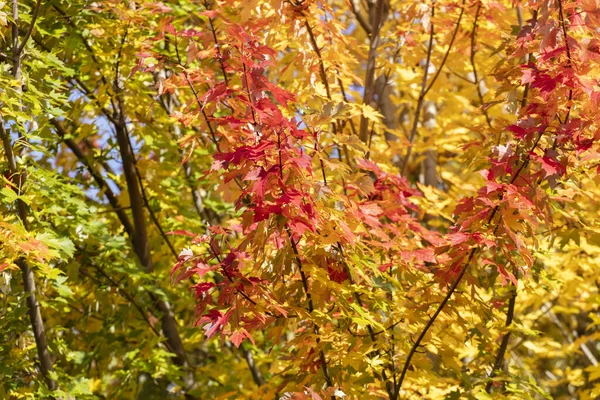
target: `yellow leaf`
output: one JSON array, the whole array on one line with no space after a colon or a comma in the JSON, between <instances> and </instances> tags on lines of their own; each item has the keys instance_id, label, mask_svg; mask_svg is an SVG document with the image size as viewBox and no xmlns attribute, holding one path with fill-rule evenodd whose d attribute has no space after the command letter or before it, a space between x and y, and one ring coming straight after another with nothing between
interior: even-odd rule
<instances>
[{"instance_id":1,"label":"yellow leaf","mask_svg":"<svg viewBox=\"0 0 600 400\"><path fill-rule=\"evenodd\" d=\"M362 104L362 115L366 118L372 121L376 122L380 122L383 117L382 114L381 114L372 107L366 104Z\"/></svg>"}]
</instances>

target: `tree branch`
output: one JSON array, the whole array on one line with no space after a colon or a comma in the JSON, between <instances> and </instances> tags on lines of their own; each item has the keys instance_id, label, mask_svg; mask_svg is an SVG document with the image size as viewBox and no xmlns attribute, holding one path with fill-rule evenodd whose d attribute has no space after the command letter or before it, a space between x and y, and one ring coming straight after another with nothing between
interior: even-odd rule
<instances>
[{"instance_id":1,"label":"tree branch","mask_svg":"<svg viewBox=\"0 0 600 400\"><path fill-rule=\"evenodd\" d=\"M459 274L435 312L430 318L416 341L414 343L408 354L398 382L398 388L400 390L406 374L411 364L412 357L413 357L425 336L456 290L466 272L469 268L474 257L477 251L477 247L474 247L471 251L466 262L462 268ZM526 158L510 180L510 184L513 184L518 178L520 174L529 163L532 155L534 151L537 147L542 137L545 132L543 130L538 136L530 151L525 154L527 154ZM489 225L500 209L496 206L492 211L490 216L487 220L486 225ZM494 230L494 234L500 225L499 221Z\"/></svg>"},{"instance_id":2,"label":"tree branch","mask_svg":"<svg viewBox=\"0 0 600 400\"><path fill-rule=\"evenodd\" d=\"M16 261L16 265L21 269L22 277L28 312L36 346L41 372L49 389L54 390L58 389L58 384L51 376L54 369L50 353L48 347L44 321L41 314L41 308L36 295L36 285L34 273L25 259L21 257ZM18 195L22 195L22 187L25 181L25 176L18 168L10 136L5 127L4 119L0 114L0 137L10 173L10 179ZM20 80L21 70L21 53L19 45L18 30L19 15L17 0L12 1L12 16L13 20L11 24L13 69L12 74L16 80ZM29 225L27 219L27 208L25 203L20 197L17 201L17 217L21 222L25 230L29 230ZM26 35L22 45L25 45L30 35ZM36 22L32 19L32 26Z\"/></svg>"},{"instance_id":3,"label":"tree branch","mask_svg":"<svg viewBox=\"0 0 600 400\"><path fill-rule=\"evenodd\" d=\"M73 140L67 137L68 135L61 122L55 119L49 120L56 129L58 134L66 145L77 158L86 168L99 187L103 191L113 210L117 215L125 231L132 240L135 241L134 230L129 218L125 212L125 208L121 207L116 196L103 177L90 162L81 149Z\"/></svg>"},{"instance_id":4,"label":"tree branch","mask_svg":"<svg viewBox=\"0 0 600 400\"><path fill-rule=\"evenodd\" d=\"M504 357L510 340L511 332L506 332L503 336L494 364L491 371L489 375L489 380L486 386L486 391L489 395L493 387L493 379L495 376L497 371L501 369L504 362ZM512 293L509 302L506 317L505 327L508 328L512 324L514 316L515 304L516 304L517 288L512 284Z\"/></svg>"},{"instance_id":5,"label":"tree branch","mask_svg":"<svg viewBox=\"0 0 600 400\"><path fill-rule=\"evenodd\" d=\"M241 345L240 350L245 359L248 366L250 370L254 381L257 386L263 386L265 383L262 373L258 367L255 363L251 350Z\"/></svg>"},{"instance_id":6,"label":"tree branch","mask_svg":"<svg viewBox=\"0 0 600 400\"><path fill-rule=\"evenodd\" d=\"M53 370L53 365L47 343L47 339L43 319L41 313L41 308L36 296L36 285L34 273L24 258L19 258L16 262L17 266L21 269L24 288L30 321L34 336L38 357L40 364L40 369L49 389L54 390L58 389L58 383L50 376ZM0 134L3 145L5 155L11 175L11 179L18 195L21 195L24 178L22 174L18 169L15 158L9 135L5 128L3 118L0 118ZM18 217L26 230L29 230L27 219L27 210L25 202L21 199L17 199Z\"/></svg>"},{"instance_id":7,"label":"tree branch","mask_svg":"<svg viewBox=\"0 0 600 400\"><path fill-rule=\"evenodd\" d=\"M473 73L473 83L475 84L482 109L482 111L486 119L487 124L491 129L491 121L487 109L483 108L484 102L483 95L481 92L480 83L478 77L475 60L476 46L476 36L477 24L482 4L479 1L476 11L471 36L471 47L470 62L472 67Z\"/></svg>"},{"instance_id":8,"label":"tree branch","mask_svg":"<svg viewBox=\"0 0 600 400\"><path fill-rule=\"evenodd\" d=\"M145 203L139 183L135 160L127 128L124 101L124 97L119 85L119 74L117 69L115 76L115 86L118 109L118 119L115 125L116 136L123 165L123 172L125 176L132 211L134 228L134 249L146 273L153 271L153 267L146 223L144 213ZM163 333L173 350L175 363L189 371L184 376L184 381L187 388L193 387L195 383L193 374L189 369L189 363L178 329L177 323L170 305L167 301L161 299L151 293L151 298L158 310L162 313L161 320ZM186 394L186 397L192 398L194 397Z\"/></svg>"},{"instance_id":9,"label":"tree branch","mask_svg":"<svg viewBox=\"0 0 600 400\"><path fill-rule=\"evenodd\" d=\"M370 38L370 44L367 62L364 87L363 104L370 106L373 99L375 78L374 80L377 52L379 45L379 35L383 22L384 0L377 0L374 12L375 12L373 22L373 32ZM363 115L361 115L359 131L359 138L366 144L368 140L368 119Z\"/></svg>"},{"instance_id":10,"label":"tree branch","mask_svg":"<svg viewBox=\"0 0 600 400\"><path fill-rule=\"evenodd\" d=\"M412 151L415 138L417 133L417 129L419 122L420 115L424 102L425 97L432 87L440 74L445 64L457 35L465 8L465 0L463 2L457 23L447 50L438 69L428 85L427 84L427 78L428 76L434 37L434 29L433 18L435 14L435 2L431 7L431 12L430 33L426 62L424 68L424 75L422 83L421 92L417 101L417 106L415 112L415 116L411 130L407 152L402 162L401 176L405 176L408 168L408 164Z\"/></svg>"},{"instance_id":11,"label":"tree branch","mask_svg":"<svg viewBox=\"0 0 600 400\"><path fill-rule=\"evenodd\" d=\"M369 23L357 8L358 4L354 4L356 0L348 0L351 8L351 10L359 24L367 34L367 35L371 35L372 31L372 28Z\"/></svg>"},{"instance_id":12,"label":"tree branch","mask_svg":"<svg viewBox=\"0 0 600 400\"><path fill-rule=\"evenodd\" d=\"M33 11L32 18L31 22L23 38L22 37L22 41L17 50L16 53L20 56L30 37L32 33L35 26L36 21L38 17L41 4L42 0L37 0L35 7Z\"/></svg>"}]
</instances>

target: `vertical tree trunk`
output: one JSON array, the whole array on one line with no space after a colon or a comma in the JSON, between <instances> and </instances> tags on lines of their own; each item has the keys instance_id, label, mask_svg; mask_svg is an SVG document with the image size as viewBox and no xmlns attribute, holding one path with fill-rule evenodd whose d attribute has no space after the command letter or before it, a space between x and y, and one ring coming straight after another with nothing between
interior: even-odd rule
<instances>
[{"instance_id":1,"label":"vertical tree trunk","mask_svg":"<svg viewBox=\"0 0 600 400\"><path fill-rule=\"evenodd\" d=\"M123 165L123 170L126 180L134 224L134 249L142 265L146 272L151 272L153 269L145 217L144 212L145 204L137 174L134 156L130 143L129 134L127 130L122 99L118 98L120 108L118 122L115 126L117 141ZM161 299L154 295L150 295L156 307L161 313L161 329L175 355L174 360L177 365L185 369L189 369L189 365L175 318L170 305L167 301ZM193 387L194 383L193 373L185 373L184 382L187 388Z\"/></svg>"},{"instance_id":2,"label":"vertical tree trunk","mask_svg":"<svg viewBox=\"0 0 600 400\"><path fill-rule=\"evenodd\" d=\"M25 259L21 258L16 261L17 266L21 269L23 283L31 326L36 344L37 353L40 364L40 369L49 389L54 390L58 388L58 384L51 376L53 365L50 353L48 349L46 333L39 303L36 296L36 290L35 275ZM19 21L18 0L12 0L12 20L11 24L12 44L12 58L13 64L12 75L18 82L21 78L21 61L22 52L34 28L42 0L37 0L33 13L31 22L21 44L19 41L19 30L18 25ZM25 180L23 172L18 170L10 136L4 125L4 119L0 117L0 133L6 160L11 175L10 179L18 195L22 195L22 186ZM27 208L25 202L17 198L17 214L25 229L29 229L27 218ZM21 92L19 87L16 92Z\"/></svg>"},{"instance_id":3,"label":"vertical tree trunk","mask_svg":"<svg viewBox=\"0 0 600 400\"><path fill-rule=\"evenodd\" d=\"M50 354L48 348L44 324L39 303L36 296L36 291L35 276L25 259L20 258L16 263L22 271L22 275L24 290L27 296L27 301L28 311L36 345L41 371L45 379L49 389L53 390L57 389L58 385L49 375L53 370L53 366ZM5 156L8 164L12 182L18 194L22 194L21 189L24 178L22 174L18 171L14 154L9 135L4 126L4 120L0 119L0 133L2 139ZM25 229L28 230L27 215L27 210L26 205L21 199L17 199L17 214Z\"/></svg>"}]
</instances>

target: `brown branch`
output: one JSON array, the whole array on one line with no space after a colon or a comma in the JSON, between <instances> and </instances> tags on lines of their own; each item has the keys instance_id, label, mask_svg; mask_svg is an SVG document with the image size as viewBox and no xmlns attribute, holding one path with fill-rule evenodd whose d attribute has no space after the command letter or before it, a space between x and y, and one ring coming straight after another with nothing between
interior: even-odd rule
<instances>
[{"instance_id":1,"label":"brown branch","mask_svg":"<svg viewBox=\"0 0 600 400\"><path fill-rule=\"evenodd\" d=\"M31 22L23 38L21 43L17 49L16 53L20 56L26 44L32 33L35 26L35 23L38 17L41 4L42 0L37 0L35 7L33 11L32 18Z\"/></svg>"},{"instance_id":2,"label":"brown branch","mask_svg":"<svg viewBox=\"0 0 600 400\"><path fill-rule=\"evenodd\" d=\"M265 383L264 378L260 370L256 364L252 353L250 349L246 348L243 345L239 348L251 372L254 381L257 386L263 386Z\"/></svg>"},{"instance_id":3,"label":"brown branch","mask_svg":"<svg viewBox=\"0 0 600 400\"><path fill-rule=\"evenodd\" d=\"M414 343L408 354L398 382L398 388L400 390L406 374L411 364L412 358L417 351L423 339L429 330L452 296L471 264L477 251L475 246L471 251L467 260L453 284L433 315L431 316L418 338ZM520 167L513 176L509 183L512 184L516 181L525 167L529 164L532 154L539 144L542 137L545 132L543 130L538 136L530 151L527 154L526 158ZM487 220L486 225L489 225L499 210L497 205L492 211L490 216ZM494 233L501 226L499 221L494 229Z\"/></svg>"},{"instance_id":4,"label":"brown branch","mask_svg":"<svg viewBox=\"0 0 600 400\"><path fill-rule=\"evenodd\" d=\"M351 10L359 24L367 34L367 35L371 35L372 31L372 28L369 23L356 7L357 5L353 2L356 0L348 0L349 4L350 4Z\"/></svg>"},{"instance_id":5,"label":"brown branch","mask_svg":"<svg viewBox=\"0 0 600 400\"><path fill-rule=\"evenodd\" d=\"M144 213L145 203L140 188L136 170L133 152L129 140L124 118L124 108L119 112L120 122L116 127L117 139L123 164L123 169L127 184L134 224L134 249L143 267L147 272L151 272L153 268L150 252L148 236ZM173 312L169 303L150 293L150 297L158 310L162 313L161 318L162 330L175 355L174 360L176 364L187 369L189 365ZM193 375L189 374L184 380L188 388L194 385ZM121 107L123 107L121 95L119 95L118 100Z\"/></svg>"},{"instance_id":6,"label":"brown branch","mask_svg":"<svg viewBox=\"0 0 600 400\"><path fill-rule=\"evenodd\" d=\"M476 48L476 33L478 25L477 24L482 4L480 1L476 10L475 17L471 34L471 47L470 62L472 67L473 73L473 82L471 82L475 84L481 107L482 107L482 111L486 119L487 124L491 129L491 121L487 110L483 108L484 102L483 95L481 92L480 83L478 77L475 60Z\"/></svg>"},{"instance_id":7,"label":"brown branch","mask_svg":"<svg viewBox=\"0 0 600 400\"><path fill-rule=\"evenodd\" d=\"M115 86L118 109L118 120L114 125L125 177L132 211L134 228L134 249L142 265L146 272L152 272L153 268L148 235L144 212L145 204L141 189L139 185L138 174L135 163L135 158L127 130L123 92L119 90L118 71L115 77ZM178 329L174 314L168 302L151 293L150 296L156 307L161 313L162 331L174 353L174 363L189 371L184 377L185 386L189 388L195 385L193 374L189 369L189 363ZM194 397L186 394L186 397L192 398Z\"/></svg>"},{"instance_id":8,"label":"brown branch","mask_svg":"<svg viewBox=\"0 0 600 400\"><path fill-rule=\"evenodd\" d=\"M501 369L503 364L506 351L510 340L511 332L507 332L503 337L493 366L488 378L490 379L486 385L486 391L489 395L493 387L493 379L496 375L496 372ZM509 302L506 317L505 327L508 328L512 324L514 316L515 305L516 303L517 289L513 283L512 288L512 293Z\"/></svg>"},{"instance_id":9,"label":"brown branch","mask_svg":"<svg viewBox=\"0 0 600 400\"><path fill-rule=\"evenodd\" d=\"M210 28L216 48L217 56L223 75L224 80L226 85L230 84L229 83L226 70L223 61L223 57L221 51L221 47L219 43L216 30L214 26L214 20L212 17L208 17ZM210 10L208 2L204 0L204 5L206 10Z\"/></svg>"},{"instance_id":10,"label":"brown branch","mask_svg":"<svg viewBox=\"0 0 600 400\"><path fill-rule=\"evenodd\" d=\"M325 87L327 96L330 101L331 99L331 93L330 89L322 56L321 52L316 41L316 39L311 27L306 18L305 19L305 26L307 29L311 43L313 49L316 54L319 61L319 65L321 80Z\"/></svg>"},{"instance_id":11,"label":"brown branch","mask_svg":"<svg viewBox=\"0 0 600 400\"><path fill-rule=\"evenodd\" d=\"M398 390L401 388L407 372L411 364L412 358L417 351L418 347L429 330L452 296L466 272L476 252L475 247L471 252L465 265L462 269L455 281L433 315L428 321L410 350L408 354L398 381Z\"/></svg>"},{"instance_id":12,"label":"brown branch","mask_svg":"<svg viewBox=\"0 0 600 400\"><path fill-rule=\"evenodd\" d=\"M84 165L101 190L103 190L105 195L111 206L113 211L116 213L125 231L135 243L134 229L123 207L119 203L117 197L102 176L91 163L80 148L75 141L67 137L68 135L61 122L55 119L51 119L50 121L55 128L59 136L75 156L77 157L78 161Z\"/></svg>"},{"instance_id":13,"label":"brown branch","mask_svg":"<svg viewBox=\"0 0 600 400\"><path fill-rule=\"evenodd\" d=\"M115 126L117 141L120 151L123 167L123 172L126 179L128 192L132 211L134 230L134 246L142 264L147 273L153 270L144 213L144 203L139 186L138 187L137 175L134 164L132 151L129 145L129 141L125 126L125 122L123 121L119 125Z\"/></svg>"},{"instance_id":14,"label":"brown branch","mask_svg":"<svg viewBox=\"0 0 600 400\"><path fill-rule=\"evenodd\" d=\"M34 336L41 371L47 385L50 390L54 390L58 389L58 384L51 376L53 369L53 365L48 347L44 323L41 313L41 308L36 296L36 285L34 273L25 259L21 257L16 262L17 266L21 269L24 290L27 295L27 300L28 312ZM22 195L22 186L24 182L23 172L18 170L10 137L4 126L4 120L0 117L0 134L8 166L11 176L11 180L18 195ZM27 210L25 202L21 199L17 199L17 216L26 230L29 230L27 218Z\"/></svg>"},{"instance_id":15,"label":"brown branch","mask_svg":"<svg viewBox=\"0 0 600 400\"><path fill-rule=\"evenodd\" d=\"M218 152L221 152L219 141L217 139L216 134L212 126L204 109L204 106L201 101L197 91L192 83L186 68L182 63L182 60L179 53L177 40L175 42L175 49L176 55L178 62L179 67L181 68L188 86L192 92L193 95L207 125L212 141L215 145Z\"/></svg>"},{"instance_id":16,"label":"brown branch","mask_svg":"<svg viewBox=\"0 0 600 400\"><path fill-rule=\"evenodd\" d=\"M370 44L367 62L364 87L363 104L370 106L373 99L375 78L374 80L377 52L379 45L379 37L381 28L383 24L384 0L377 0L374 12L375 12L373 22L373 32L370 38ZM359 129L359 138L366 144L368 140L368 120L363 114L361 117Z\"/></svg>"},{"instance_id":17,"label":"brown branch","mask_svg":"<svg viewBox=\"0 0 600 400\"><path fill-rule=\"evenodd\" d=\"M408 164L412 151L415 138L417 133L417 129L419 122L420 115L424 102L425 97L431 89L441 72L449 55L457 35L465 8L465 0L463 2L457 23L447 50L438 69L427 86L427 81L433 46L434 34L434 29L433 18L435 15L435 2L431 7L431 11L430 34L426 62L424 68L424 75L422 83L421 92L418 98L413 124L411 130L407 152L402 162L401 176L405 176L408 168Z\"/></svg>"},{"instance_id":18,"label":"brown branch","mask_svg":"<svg viewBox=\"0 0 600 400\"><path fill-rule=\"evenodd\" d=\"M51 376L54 369L50 353L48 347L44 321L41 314L41 308L36 295L36 285L34 273L25 259L21 257L16 262L22 273L22 278L28 311L37 351L41 372L49 389L54 390L58 389L58 384ZM0 134L7 163L11 175L10 179L18 196L22 195L22 188L25 181L24 171L19 171L9 133L5 129L4 120L0 115ZM17 0L12 1L12 14L13 20L11 24L12 39L13 77L19 81L21 73L21 60L22 50L19 44L18 31L19 14ZM17 200L17 217L21 222L25 230L29 230L27 206L21 198ZM37 17L38 5L31 24L33 26ZM30 34L27 34L22 43L23 47L27 42Z\"/></svg>"}]
</instances>

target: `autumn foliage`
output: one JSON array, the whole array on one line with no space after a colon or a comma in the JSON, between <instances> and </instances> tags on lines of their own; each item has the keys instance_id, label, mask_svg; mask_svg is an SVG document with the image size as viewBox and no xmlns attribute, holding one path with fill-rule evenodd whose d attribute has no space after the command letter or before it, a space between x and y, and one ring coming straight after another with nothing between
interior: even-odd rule
<instances>
[{"instance_id":1,"label":"autumn foliage","mask_svg":"<svg viewBox=\"0 0 600 400\"><path fill-rule=\"evenodd\" d=\"M594 399L600 397L599 337L600 173L600 4L596 0L508 1L276 0L87 1L11 1L0 10L0 97L3 141L0 240L0 398L275 399Z\"/></svg>"}]
</instances>

